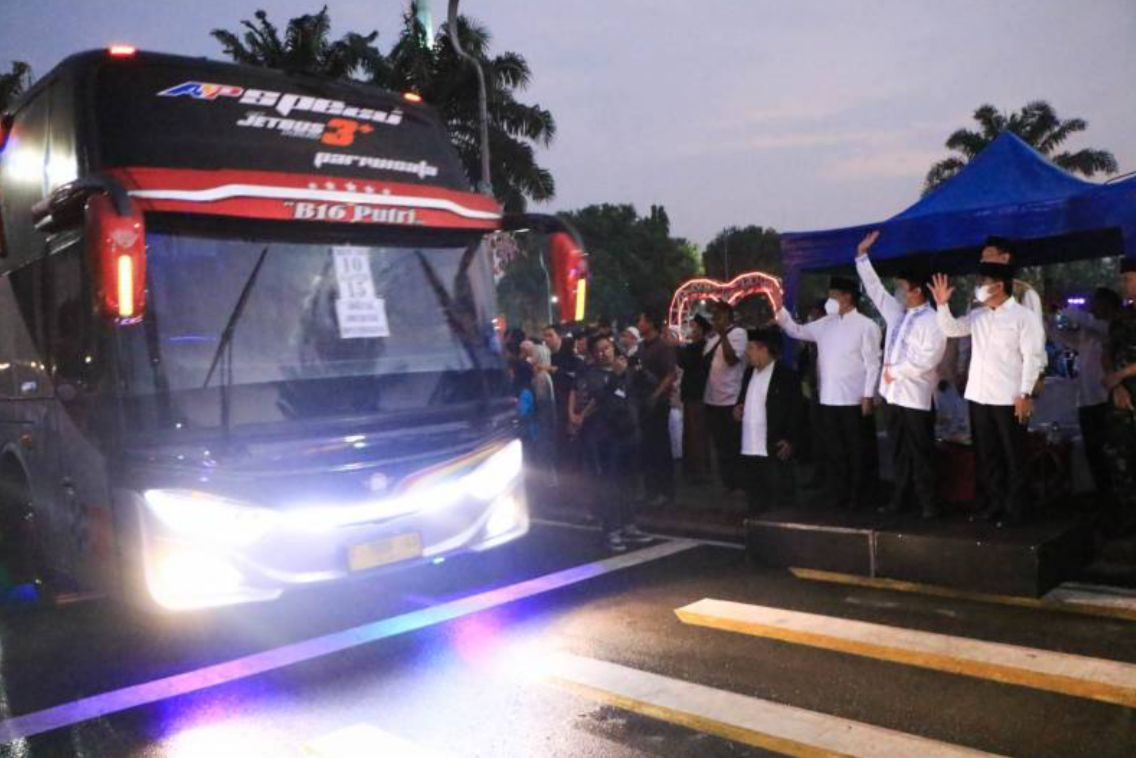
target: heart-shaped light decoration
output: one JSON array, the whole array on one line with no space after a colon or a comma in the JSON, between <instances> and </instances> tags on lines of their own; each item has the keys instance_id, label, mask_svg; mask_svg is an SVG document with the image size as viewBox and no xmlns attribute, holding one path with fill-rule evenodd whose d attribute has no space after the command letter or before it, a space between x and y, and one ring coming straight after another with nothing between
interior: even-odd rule
<instances>
[{"instance_id":1,"label":"heart-shaped light decoration","mask_svg":"<svg viewBox=\"0 0 1136 758\"><path fill-rule=\"evenodd\" d=\"M698 302L708 300L723 300L733 305L752 295L763 294L772 301L769 292L782 293L781 279L758 270L740 274L728 282L723 282L708 278L695 278L684 283L674 292L668 314L668 323L672 326L683 326L689 313Z\"/></svg>"}]
</instances>

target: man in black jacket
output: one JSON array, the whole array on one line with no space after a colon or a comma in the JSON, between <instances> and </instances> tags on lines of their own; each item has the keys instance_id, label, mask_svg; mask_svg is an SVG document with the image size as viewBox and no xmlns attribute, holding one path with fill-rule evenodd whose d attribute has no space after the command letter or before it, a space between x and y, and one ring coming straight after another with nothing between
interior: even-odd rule
<instances>
[{"instance_id":1,"label":"man in black jacket","mask_svg":"<svg viewBox=\"0 0 1136 758\"><path fill-rule=\"evenodd\" d=\"M735 416L741 422L742 432L740 467L744 478L750 515L757 515L761 510L791 506L795 499L795 491L793 460L800 443L799 435L803 425L804 405L799 376L785 363L776 359L782 340L781 333L774 329L749 330L746 351L747 363Z\"/></svg>"}]
</instances>

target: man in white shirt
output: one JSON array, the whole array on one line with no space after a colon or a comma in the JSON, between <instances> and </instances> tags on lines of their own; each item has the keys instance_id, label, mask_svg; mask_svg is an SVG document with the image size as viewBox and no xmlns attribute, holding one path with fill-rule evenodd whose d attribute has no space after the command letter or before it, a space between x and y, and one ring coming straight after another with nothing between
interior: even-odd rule
<instances>
[{"instance_id":1,"label":"man in white shirt","mask_svg":"<svg viewBox=\"0 0 1136 758\"><path fill-rule=\"evenodd\" d=\"M875 322L857 311L859 289L855 281L844 277L831 277L829 289L829 297L825 304L826 316L803 325L797 323L783 306L780 292L772 293L771 298L777 322L786 333L793 338L816 343L821 412L824 430L829 490L837 506L856 509L866 504L872 495L874 475L870 475L871 463L875 461L874 398L880 373L881 333Z\"/></svg>"},{"instance_id":2,"label":"man in white shirt","mask_svg":"<svg viewBox=\"0 0 1136 758\"><path fill-rule=\"evenodd\" d=\"M986 504L976 518L997 520L998 526L1018 524L1024 520L1028 497L1027 430L1032 408L1032 393L1037 378L1047 362L1044 331L1038 319L1012 297L1013 269L1005 264L980 262L978 284L973 295L983 306L956 320L950 311L949 302L953 289L946 274L935 274L932 289L938 307L937 317L940 328L949 337L972 336L972 352L965 396L969 403L977 466Z\"/></svg>"},{"instance_id":3,"label":"man in white shirt","mask_svg":"<svg viewBox=\"0 0 1136 758\"><path fill-rule=\"evenodd\" d=\"M1052 321L1046 321L1046 334L1052 341L1077 352L1077 395L1078 417L1085 454L1097 493L1107 497L1111 491L1108 461L1104 453L1106 441L1110 405L1108 389L1104 385L1104 352L1109 333L1110 322L1120 314L1124 303L1114 290L1102 286L1095 291L1088 311L1070 307L1063 310L1059 316L1074 329L1063 329Z\"/></svg>"},{"instance_id":4,"label":"man in white shirt","mask_svg":"<svg viewBox=\"0 0 1136 758\"><path fill-rule=\"evenodd\" d=\"M737 470L741 439L741 428L734 416L734 407L738 401L745 366L742 360L746 347L746 331L734 323L734 310L726 301L716 301L711 308L713 334L707 338L703 354L709 357L710 365L704 396L707 424L715 450L721 479L727 492L743 488L743 483Z\"/></svg>"},{"instance_id":5,"label":"man in white shirt","mask_svg":"<svg viewBox=\"0 0 1136 758\"><path fill-rule=\"evenodd\" d=\"M1008 238L990 235L985 241L980 254L980 263L1000 263L1014 268L1018 264L1015 260L1018 254L1018 243ZM1015 277L1011 294L1017 302L1033 314L1044 331L1045 314L1039 294L1031 285ZM1047 365L1042 365L1033 390L1034 395L1040 394L1044 385L1044 372Z\"/></svg>"},{"instance_id":6,"label":"man in white shirt","mask_svg":"<svg viewBox=\"0 0 1136 758\"><path fill-rule=\"evenodd\" d=\"M879 391L885 402L885 419L894 450L894 488L890 502L880 510L889 514L903 511L908 491L914 491L924 518L934 518L937 514L934 462L934 419L932 400L938 380L937 368L943 358L947 340L937 322L934 307L930 304L929 277L913 267L898 273L895 295L886 291L868 256L870 248L880 234L874 230L860 244L857 250L856 267L865 291L885 321L887 327Z\"/></svg>"},{"instance_id":7,"label":"man in white shirt","mask_svg":"<svg viewBox=\"0 0 1136 758\"><path fill-rule=\"evenodd\" d=\"M799 376L784 362L776 359L782 342L781 333L775 329L749 330L745 352L748 366L743 377L742 388L735 414L741 425L741 446L740 469L744 478L750 516L756 516L764 509L791 506L794 501L794 474L792 462L798 449L804 418L804 403Z\"/></svg>"}]
</instances>

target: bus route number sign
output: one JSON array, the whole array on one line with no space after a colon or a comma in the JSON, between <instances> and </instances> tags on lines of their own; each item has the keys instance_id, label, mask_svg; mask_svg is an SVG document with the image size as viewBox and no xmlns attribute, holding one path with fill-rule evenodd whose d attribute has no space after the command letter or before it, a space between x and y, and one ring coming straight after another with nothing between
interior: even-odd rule
<instances>
[{"instance_id":1,"label":"bus route number sign","mask_svg":"<svg viewBox=\"0 0 1136 758\"><path fill-rule=\"evenodd\" d=\"M368 252L356 248L338 247L333 249L339 297L335 307L341 339L389 337L390 333L384 299L376 296Z\"/></svg>"}]
</instances>

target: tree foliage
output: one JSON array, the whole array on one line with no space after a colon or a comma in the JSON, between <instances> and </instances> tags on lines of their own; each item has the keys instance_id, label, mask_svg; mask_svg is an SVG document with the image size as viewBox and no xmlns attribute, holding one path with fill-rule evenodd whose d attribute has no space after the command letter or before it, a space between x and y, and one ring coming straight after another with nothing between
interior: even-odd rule
<instances>
[{"instance_id":1,"label":"tree foliage","mask_svg":"<svg viewBox=\"0 0 1136 758\"><path fill-rule=\"evenodd\" d=\"M552 114L538 105L526 105L517 100L515 94L528 86L533 74L525 59L513 51L491 56L491 35L487 27L461 15L457 21L462 48L480 62L486 80L492 181L494 194L509 212L524 211L528 199L539 201L551 199L555 193L555 184L551 173L537 164L533 145L548 146L555 135L556 127ZM448 24L442 24L433 40L428 40L413 3L404 17L404 24L398 40L387 57L387 69L375 72L372 81L394 91L415 91L438 109L472 181L480 180L478 88L474 69L457 56L450 41Z\"/></svg>"},{"instance_id":2,"label":"tree foliage","mask_svg":"<svg viewBox=\"0 0 1136 758\"><path fill-rule=\"evenodd\" d=\"M703 266L707 276L721 280L727 280L744 272L758 270L779 275L782 270L779 234L774 229L751 225L745 227L732 226L721 230L707 246L702 255Z\"/></svg>"},{"instance_id":3,"label":"tree foliage","mask_svg":"<svg viewBox=\"0 0 1136 758\"><path fill-rule=\"evenodd\" d=\"M1073 152L1066 150L1057 153L1058 148L1073 134L1084 131L1088 125L1084 119L1077 118L1062 120L1048 102L1039 100L1028 103L1019 111L1005 113L988 104L982 105L972 114L978 129L959 128L948 137L945 146L956 153L934 164L926 176L924 187L925 194L956 174L972 159L1004 132L1012 132L1063 169L1089 177L1099 173L1112 174L1118 170L1117 161L1110 151L1086 148Z\"/></svg>"},{"instance_id":4,"label":"tree foliage","mask_svg":"<svg viewBox=\"0 0 1136 758\"><path fill-rule=\"evenodd\" d=\"M299 16L290 20L282 36L278 27L269 20L266 11L258 10L254 15L255 21L243 20L244 34L240 35L223 29L215 29L210 34L224 46L223 52L238 63L280 69L291 72L339 78L353 78L380 66L383 56L373 44L378 36L377 30L365 35L350 32L337 40L330 39L331 20L326 4L318 13Z\"/></svg>"},{"instance_id":5,"label":"tree foliage","mask_svg":"<svg viewBox=\"0 0 1136 758\"><path fill-rule=\"evenodd\" d=\"M253 20L242 20L243 33L217 29L211 35L223 45L224 53L236 62L336 78L362 80L398 92L413 91L438 110L472 183L480 180L478 96L475 70L455 55L444 24L431 41L417 17L417 8L412 4L405 16L398 38L386 54L375 46L379 32L349 33L334 41L330 35L331 21L326 5L318 12L290 19L283 31L269 20L266 12L258 9ZM464 16L457 19L462 46L480 62L486 76L493 192L508 211L523 211L528 200L544 201L555 197L555 184L551 173L537 163L535 147L549 145L555 134L555 120L548 110L518 101L516 94L528 86L533 74L524 58L514 51L491 55L491 35L486 27Z\"/></svg>"},{"instance_id":6,"label":"tree foliage","mask_svg":"<svg viewBox=\"0 0 1136 758\"><path fill-rule=\"evenodd\" d=\"M640 216L631 204L598 204L563 214L580 232L590 258L588 317L604 316L627 321L643 308L666 309L677 285L699 272L698 250L686 239L670 237L669 217L662 206L652 206L647 216Z\"/></svg>"},{"instance_id":7,"label":"tree foliage","mask_svg":"<svg viewBox=\"0 0 1136 758\"><path fill-rule=\"evenodd\" d=\"M31 68L26 62L18 61L12 61L9 72L0 74L0 113L7 112L15 103L19 96L31 86L32 82Z\"/></svg>"}]
</instances>

